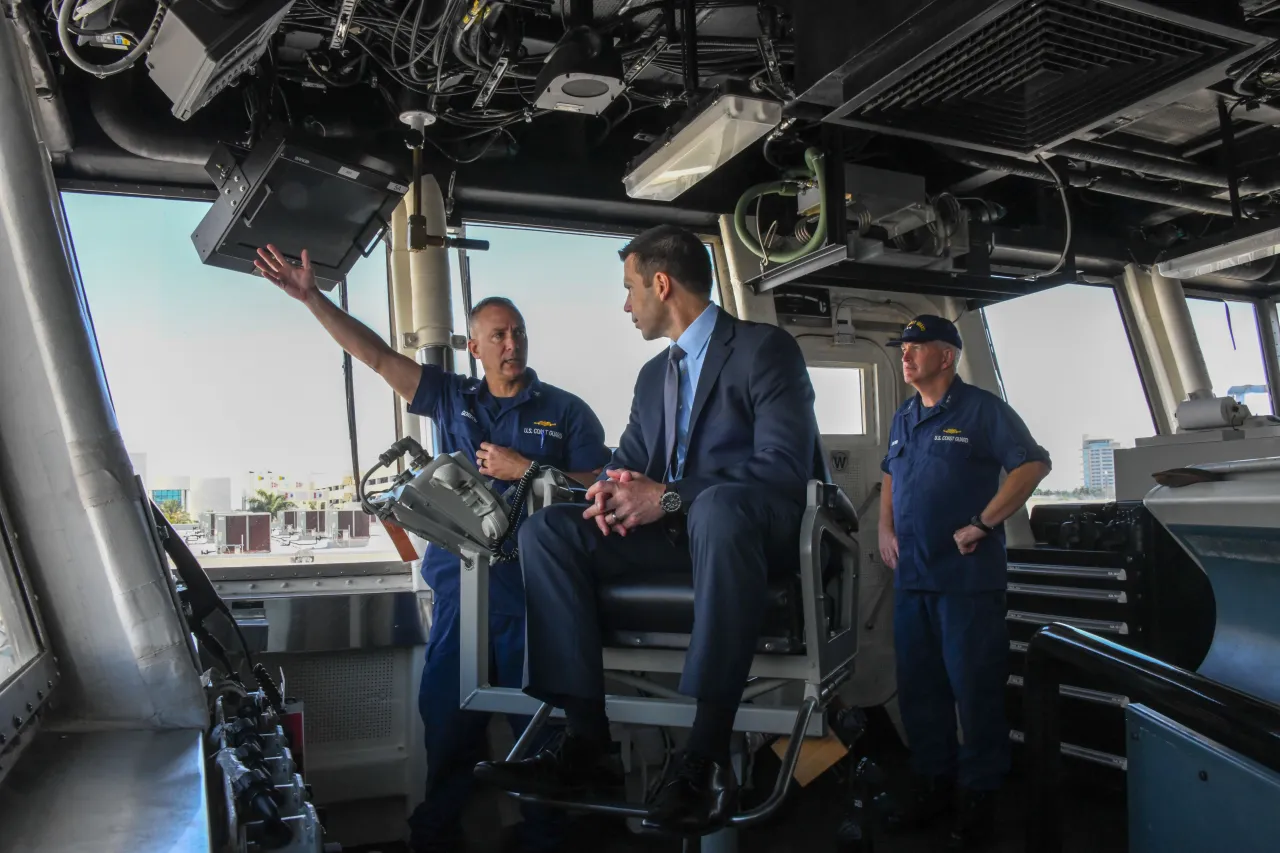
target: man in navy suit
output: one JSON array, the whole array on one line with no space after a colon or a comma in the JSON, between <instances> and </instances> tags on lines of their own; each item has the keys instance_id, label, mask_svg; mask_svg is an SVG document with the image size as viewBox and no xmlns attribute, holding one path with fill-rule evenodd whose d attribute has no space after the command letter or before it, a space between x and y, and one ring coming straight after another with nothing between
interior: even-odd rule
<instances>
[{"instance_id":1,"label":"man in navy suit","mask_svg":"<svg viewBox=\"0 0 1280 853\"><path fill-rule=\"evenodd\" d=\"M477 766L476 776L508 790L557 798L582 796L619 781L606 718L597 590L601 579L681 567L693 574L695 622L679 690L698 702L687 748L656 796L645 826L679 834L701 834L726 824L736 804L737 784L729 759L732 724L746 682L763 615L769 572L795 571L806 484L821 460L810 378L796 339L777 327L736 320L711 303L712 273L707 251L695 234L665 225L643 233L622 250L627 311L646 340L665 337L673 344L643 367L637 379L629 422L610 465L588 492L591 505L555 505L529 518L518 533L527 600L527 693L566 710L567 734L561 743L521 762L487 762Z\"/></svg>"}]
</instances>

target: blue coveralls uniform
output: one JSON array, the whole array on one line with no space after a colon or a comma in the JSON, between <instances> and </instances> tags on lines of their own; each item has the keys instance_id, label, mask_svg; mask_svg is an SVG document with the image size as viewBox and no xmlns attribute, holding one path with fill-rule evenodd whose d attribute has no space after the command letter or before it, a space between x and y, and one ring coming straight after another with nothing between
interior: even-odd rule
<instances>
[{"instance_id":1,"label":"blue coveralls uniform","mask_svg":"<svg viewBox=\"0 0 1280 853\"><path fill-rule=\"evenodd\" d=\"M1002 399L957 378L936 406L927 410L917 394L896 412L882 469L891 476L894 524L899 551L895 582L895 637L899 707L910 746L913 771L924 777L957 776L961 786L976 792L998 789L1009 767L1009 731L1004 708L1009 649L1006 622L1007 560L1003 524L979 541L975 553L962 556L952 536L983 511L999 490L1000 474L1032 461L1050 462L1047 451L1035 443L1023 421ZM956 708L965 743L957 746Z\"/></svg>"},{"instance_id":2,"label":"blue coveralls uniform","mask_svg":"<svg viewBox=\"0 0 1280 853\"><path fill-rule=\"evenodd\" d=\"M462 452L473 458L483 441L510 448L533 461L569 472L593 471L606 465L611 457L599 419L579 397L540 381L533 370L526 371L530 381L518 395L510 398L493 397L485 382L427 365L408 411L432 418L441 435L441 448L447 452ZM486 736L489 714L460 710L459 624L460 558L433 544L428 547L422 563L422 577L434 594L434 610L419 698L428 758L428 778L425 798L410 818L411 843L415 850L456 849L461 841L460 817L471 794L473 765L488 757ZM489 624L491 684L521 688L524 674L525 618L524 586L518 561L496 563L491 567ZM563 816L546 810L524 807L522 850L555 849ZM526 718L510 717L512 731L517 737L528 722Z\"/></svg>"}]
</instances>

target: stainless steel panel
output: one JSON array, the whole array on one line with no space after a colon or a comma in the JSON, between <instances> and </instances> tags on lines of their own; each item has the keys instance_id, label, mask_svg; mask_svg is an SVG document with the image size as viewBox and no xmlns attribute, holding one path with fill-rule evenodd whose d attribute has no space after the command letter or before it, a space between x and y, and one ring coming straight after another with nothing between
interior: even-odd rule
<instances>
[{"instance_id":1,"label":"stainless steel panel","mask_svg":"<svg viewBox=\"0 0 1280 853\"><path fill-rule=\"evenodd\" d=\"M1169 851L1230 851L1234 853L1272 853L1280 836L1280 774L1138 703L1127 710L1129 773L1127 781L1129 853L1165 853Z\"/></svg>"},{"instance_id":2,"label":"stainless steel panel","mask_svg":"<svg viewBox=\"0 0 1280 853\"><path fill-rule=\"evenodd\" d=\"M1007 592L1029 595L1076 600L1107 602L1121 604L1127 603L1127 593L1122 590L1107 590L1018 583L1008 583Z\"/></svg>"},{"instance_id":3,"label":"stainless steel panel","mask_svg":"<svg viewBox=\"0 0 1280 853\"><path fill-rule=\"evenodd\" d=\"M1064 566L1021 563L1008 563L1008 571L1012 573L1046 576L1079 578L1099 580L1126 581L1128 576L1123 568L1103 568L1076 566Z\"/></svg>"},{"instance_id":4,"label":"stainless steel panel","mask_svg":"<svg viewBox=\"0 0 1280 853\"><path fill-rule=\"evenodd\" d=\"M1213 471L1221 479L1178 488L1158 487L1146 499L1147 507L1194 559L1212 584L1216 618L1213 642L1198 670L1200 674L1272 702L1280 702L1280 627L1275 616L1280 602L1280 457L1195 466Z\"/></svg>"},{"instance_id":5,"label":"stainless steel panel","mask_svg":"<svg viewBox=\"0 0 1280 853\"><path fill-rule=\"evenodd\" d=\"M276 597L264 598L258 607L233 607L233 614L253 651L272 653L317 652L421 646L426 643L430 621L429 601L412 593L372 594ZM230 649L237 646L234 636L223 629L221 639Z\"/></svg>"},{"instance_id":6,"label":"stainless steel panel","mask_svg":"<svg viewBox=\"0 0 1280 853\"><path fill-rule=\"evenodd\" d=\"M107 851L161 851L165 853L208 853L212 850L201 731L121 731L55 734L45 731L38 735L0 789L0 852L11 853L100 853Z\"/></svg>"},{"instance_id":7,"label":"stainless steel panel","mask_svg":"<svg viewBox=\"0 0 1280 853\"><path fill-rule=\"evenodd\" d=\"M22 486L21 501L10 492L12 518L65 680L68 713L81 719L154 727L204 727L206 714L202 690L186 644L186 633L170 595L164 567L154 549L144 508L110 403L84 296L62 237L64 223L47 156L36 139L12 26L0 26L0 286L0 400L22 402L0 406L0 479L11 488Z\"/></svg>"}]
</instances>

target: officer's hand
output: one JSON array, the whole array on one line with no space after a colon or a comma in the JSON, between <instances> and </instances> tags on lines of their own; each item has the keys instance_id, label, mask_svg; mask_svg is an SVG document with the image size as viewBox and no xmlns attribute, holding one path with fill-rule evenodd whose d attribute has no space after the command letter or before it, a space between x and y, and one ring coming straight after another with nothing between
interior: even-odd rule
<instances>
[{"instance_id":1,"label":"officer's hand","mask_svg":"<svg viewBox=\"0 0 1280 853\"><path fill-rule=\"evenodd\" d=\"M882 560L889 568L896 570L899 557L899 544L895 533L892 529L881 526L879 530L879 547Z\"/></svg>"},{"instance_id":2,"label":"officer's hand","mask_svg":"<svg viewBox=\"0 0 1280 853\"><path fill-rule=\"evenodd\" d=\"M518 481L529 469L532 462L512 449L499 446L485 441L477 451L476 462L481 474L504 481Z\"/></svg>"},{"instance_id":3,"label":"officer's hand","mask_svg":"<svg viewBox=\"0 0 1280 853\"><path fill-rule=\"evenodd\" d=\"M956 531L953 537L961 554L968 555L975 552L978 544L987 534L979 528L972 525L968 525Z\"/></svg>"},{"instance_id":4,"label":"officer's hand","mask_svg":"<svg viewBox=\"0 0 1280 853\"><path fill-rule=\"evenodd\" d=\"M300 266L291 265L273 244L268 244L265 250L260 247L257 251L259 258L253 263L264 277L273 282L291 297L303 301L318 292L315 276L310 264L308 251L303 249Z\"/></svg>"}]
</instances>

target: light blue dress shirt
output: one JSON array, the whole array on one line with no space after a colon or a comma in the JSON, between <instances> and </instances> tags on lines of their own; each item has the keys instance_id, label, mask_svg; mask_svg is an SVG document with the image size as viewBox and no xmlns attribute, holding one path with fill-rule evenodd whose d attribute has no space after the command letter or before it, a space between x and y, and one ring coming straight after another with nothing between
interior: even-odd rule
<instances>
[{"instance_id":1,"label":"light blue dress shirt","mask_svg":"<svg viewBox=\"0 0 1280 853\"><path fill-rule=\"evenodd\" d=\"M671 479L678 479L682 477L687 452L691 414L701 370L707 353L709 342L719 314L719 309L714 303L709 305L674 342L686 353L679 366L679 383L677 416L676 469Z\"/></svg>"}]
</instances>

